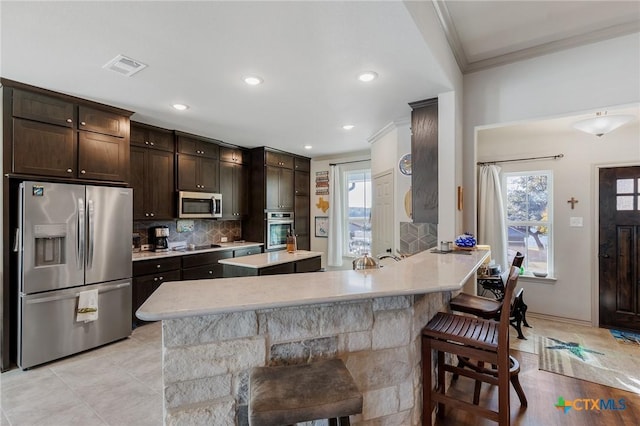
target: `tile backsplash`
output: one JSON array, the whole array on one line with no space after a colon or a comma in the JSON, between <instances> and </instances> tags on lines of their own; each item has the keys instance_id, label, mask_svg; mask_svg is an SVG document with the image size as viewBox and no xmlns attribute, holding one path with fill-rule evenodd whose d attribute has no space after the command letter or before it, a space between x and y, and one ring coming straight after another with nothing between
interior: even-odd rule
<instances>
[{"instance_id":1,"label":"tile backsplash","mask_svg":"<svg viewBox=\"0 0 640 426\"><path fill-rule=\"evenodd\" d=\"M201 245L211 243L219 243L222 237L227 237L229 242L237 240L242 238L242 234L241 221L196 220L193 221L193 231L177 232L177 220L171 221L157 221L153 222L147 221L134 221L133 226L133 232L140 235L140 244L149 244L149 234L148 229L155 226L169 226L169 242L184 242L187 244ZM181 227L183 231L188 227Z\"/></svg>"},{"instance_id":2,"label":"tile backsplash","mask_svg":"<svg viewBox=\"0 0 640 426\"><path fill-rule=\"evenodd\" d=\"M428 249L437 246L437 224L427 223L422 223L400 222L400 253L411 255Z\"/></svg>"}]
</instances>

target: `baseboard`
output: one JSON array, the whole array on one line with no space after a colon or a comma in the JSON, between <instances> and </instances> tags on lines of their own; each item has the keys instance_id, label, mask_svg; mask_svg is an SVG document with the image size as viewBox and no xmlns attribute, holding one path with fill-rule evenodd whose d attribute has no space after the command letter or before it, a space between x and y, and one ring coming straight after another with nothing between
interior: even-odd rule
<instances>
[{"instance_id":1,"label":"baseboard","mask_svg":"<svg viewBox=\"0 0 640 426\"><path fill-rule=\"evenodd\" d=\"M593 327L593 324L589 321L572 319L570 318L561 317L545 314L538 313L527 311L526 315L530 318L537 318L545 320L564 323L569 324L589 327Z\"/></svg>"}]
</instances>

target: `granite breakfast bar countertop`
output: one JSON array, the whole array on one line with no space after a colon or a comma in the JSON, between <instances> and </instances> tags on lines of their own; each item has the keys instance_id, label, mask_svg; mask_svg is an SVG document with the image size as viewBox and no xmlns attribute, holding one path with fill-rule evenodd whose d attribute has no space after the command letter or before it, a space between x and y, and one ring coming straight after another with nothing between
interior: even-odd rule
<instances>
[{"instance_id":1,"label":"granite breakfast bar countertop","mask_svg":"<svg viewBox=\"0 0 640 426\"><path fill-rule=\"evenodd\" d=\"M135 314L142 320L151 321L279 307L362 299L366 298L422 294L436 292L460 290L469 277L476 271L490 252L477 250L466 255L456 254L438 254L425 251L383 268L358 271L349 270L257 277L246 277L168 282L163 283L145 302Z\"/></svg>"},{"instance_id":2,"label":"granite breakfast bar countertop","mask_svg":"<svg viewBox=\"0 0 640 426\"><path fill-rule=\"evenodd\" d=\"M292 253L290 253L285 250L281 250L277 251L269 252L235 258L222 259L218 261L221 264L256 269L292 262L318 257L322 256L323 252L319 252L303 250L298 250Z\"/></svg>"}]
</instances>

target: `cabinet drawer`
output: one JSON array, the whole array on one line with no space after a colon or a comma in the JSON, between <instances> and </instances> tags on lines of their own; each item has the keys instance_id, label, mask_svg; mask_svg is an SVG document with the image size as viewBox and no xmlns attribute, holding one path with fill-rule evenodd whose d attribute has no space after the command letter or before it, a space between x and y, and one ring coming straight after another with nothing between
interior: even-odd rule
<instances>
[{"instance_id":1,"label":"cabinet drawer","mask_svg":"<svg viewBox=\"0 0 640 426\"><path fill-rule=\"evenodd\" d=\"M259 275L268 275L287 274L294 273L295 271L294 263L290 262L290 263L281 264L258 269Z\"/></svg>"},{"instance_id":2,"label":"cabinet drawer","mask_svg":"<svg viewBox=\"0 0 640 426\"><path fill-rule=\"evenodd\" d=\"M126 138L129 134L129 119L117 114L86 107L80 105L79 110L78 127L79 129L113 136L121 138Z\"/></svg>"},{"instance_id":3,"label":"cabinet drawer","mask_svg":"<svg viewBox=\"0 0 640 426\"><path fill-rule=\"evenodd\" d=\"M183 269L182 272L183 280L196 280L200 279L223 278L223 265L216 264L214 265L207 265L198 267Z\"/></svg>"},{"instance_id":4,"label":"cabinet drawer","mask_svg":"<svg viewBox=\"0 0 640 426\"><path fill-rule=\"evenodd\" d=\"M187 154L215 159L219 159L219 146L214 143L184 136L178 136L178 153Z\"/></svg>"},{"instance_id":5,"label":"cabinet drawer","mask_svg":"<svg viewBox=\"0 0 640 426\"><path fill-rule=\"evenodd\" d=\"M70 103L48 96L14 89L13 94L13 107L12 112L14 117L19 117L66 127L74 127L74 105Z\"/></svg>"},{"instance_id":6,"label":"cabinet drawer","mask_svg":"<svg viewBox=\"0 0 640 426\"><path fill-rule=\"evenodd\" d=\"M181 266L181 261L180 257L173 257L169 258L164 258L152 260L139 261L133 262L133 273L134 277L173 270L179 270Z\"/></svg>"},{"instance_id":7,"label":"cabinet drawer","mask_svg":"<svg viewBox=\"0 0 640 426\"><path fill-rule=\"evenodd\" d=\"M295 264L295 272L298 273L311 272L315 272L321 269L321 257L315 257L313 258L297 261Z\"/></svg>"},{"instance_id":8,"label":"cabinet drawer","mask_svg":"<svg viewBox=\"0 0 640 426\"><path fill-rule=\"evenodd\" d=\"M262 248L259 246L255 246L257 247L252 247L234 250L234 256L232 257L239 257L262 253Z\"/></svg>"},{"instance_id":9,"label":"cabinet drawer","mask_svg":"<svg viewBox=\"0 0 640 426\"><path fill-rule=\"evenodd\" d=\"M226 250L222 251L217 251L197 254L182 256L182 268L189 268L199 266L213 265L217 265L218 260L223 259L230 258L233 256L233 252L230 250Z\"/></svg>"}]
</instances>

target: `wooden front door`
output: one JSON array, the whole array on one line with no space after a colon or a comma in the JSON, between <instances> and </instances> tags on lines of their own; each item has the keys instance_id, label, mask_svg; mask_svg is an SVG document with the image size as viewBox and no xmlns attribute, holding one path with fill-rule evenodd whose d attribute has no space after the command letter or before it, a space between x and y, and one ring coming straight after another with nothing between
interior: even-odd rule
<instances>
[{"instance_id":1,"label":"wooden front door","mask_svg":"<svg viewBox=\"0 0 640 426\"><path fill-rule=\"evenodd\" d=\"M600 326L608 328L617 328L640 331L640 167L600 168L599 177L599 306Z\"/></svg>"}]
</instances>

